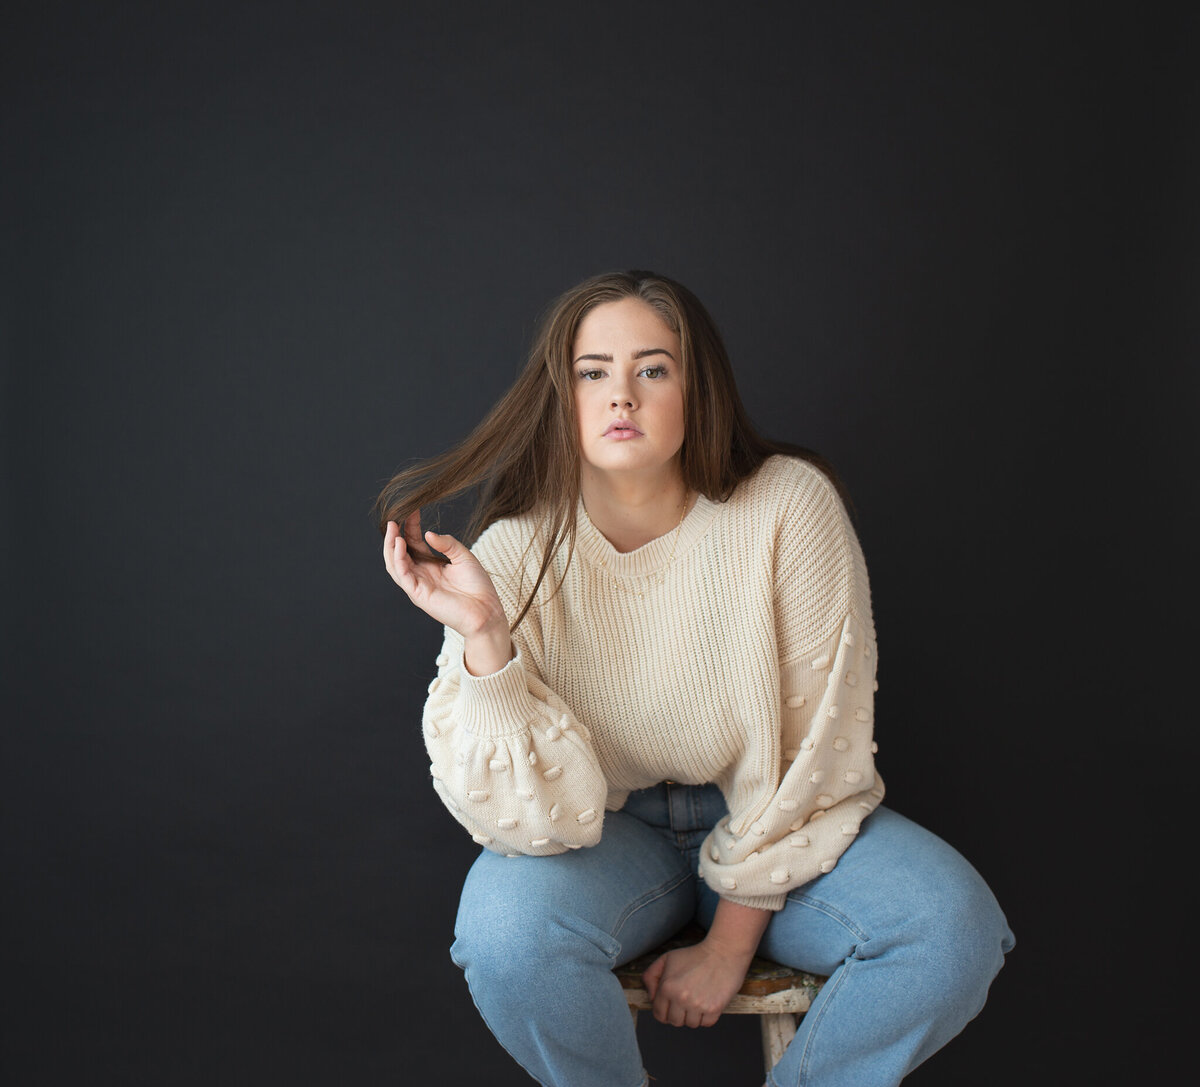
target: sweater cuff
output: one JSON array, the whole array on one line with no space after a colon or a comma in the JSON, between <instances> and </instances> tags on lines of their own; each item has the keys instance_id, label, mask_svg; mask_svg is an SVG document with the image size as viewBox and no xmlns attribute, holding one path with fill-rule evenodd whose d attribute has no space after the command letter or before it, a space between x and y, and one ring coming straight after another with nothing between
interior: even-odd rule
<instances>
[{"instance_id":1,"label":"sweater cuff","mask_svg":"<svg viewBox=\"0 0 1200 1087\"><path fill-rule=\"evenodd\" d=\"M719 897L744 906L776 912L784 908L787 897L786 893L755 896L741 896L724 893Z\"/></svg>"},{"instance_id":2,"label":"sweater cuff","mask_svg":"<svg viewBox=\"0 0 1200 1087\"><path fill-rule=\"evenodd\" d=\"M461 725L476 736L496 738L526 731L536 714L536 704L529 694L521 651L517 648L514 657L500 670L485 676L475 676L469 673L461 659L460 684L455 713Z\"/></svg>"}]
</instances>

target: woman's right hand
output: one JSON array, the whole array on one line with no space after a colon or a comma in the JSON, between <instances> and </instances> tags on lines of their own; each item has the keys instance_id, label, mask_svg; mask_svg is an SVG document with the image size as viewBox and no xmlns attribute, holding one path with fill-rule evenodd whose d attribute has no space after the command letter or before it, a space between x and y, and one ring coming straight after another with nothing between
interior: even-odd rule
<instances>
[{"instance_id":1,"label":"woman's right hand","mask_svg":"<svg viewBox=\"0 0 1200 1087\"><path fill-rule=\"evenodd\" d=\"M476 641L482 638L499 639L502 630L504 643L508 644L508 625L504 610L489 575L470 551L452 536L428 532L422 536L419 511L414 511L404 522L403 530L393 521L388 522L382 549L388 573L414 604L440 623L456 631L467 641ZM450 561L448 565L435 560L433 547ZM412 557L415 550L430 557L430 561L417 561Z\"/></svg>"}]
</instances>

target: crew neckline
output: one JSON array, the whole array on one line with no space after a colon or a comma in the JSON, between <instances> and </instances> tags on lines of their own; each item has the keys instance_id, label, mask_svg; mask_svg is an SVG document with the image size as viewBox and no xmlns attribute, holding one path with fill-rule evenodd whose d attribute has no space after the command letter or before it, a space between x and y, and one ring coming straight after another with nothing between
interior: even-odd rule
<instances>
[{"instance_id":1,"label":"crew neckline","mask_svg":"<svg viewBox=\"0 0 1200 1087\"><path fill-rule=\"evenodd\" d=\"M720 505L699 493L692 507L678 527L678 538L675 528L629 552L621 552L597 529L588 516L581 496L576 509L577 533L577 547L592 564L602 566L614 576L642 577L654 574L662 570L671 559L674 546L674 561L678 562L684 555L707 531Z\"/></svg>"}]
</instances>

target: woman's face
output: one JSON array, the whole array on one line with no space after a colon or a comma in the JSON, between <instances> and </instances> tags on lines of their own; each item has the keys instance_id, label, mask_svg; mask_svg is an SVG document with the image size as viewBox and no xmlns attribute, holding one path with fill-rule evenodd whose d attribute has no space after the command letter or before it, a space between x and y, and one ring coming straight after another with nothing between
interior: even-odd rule
<instances>
[{"instance_id":1,"label":"woman's face","mask_svg":"<svg viewBox=\"0 0 1200 1087\"><path fill-rule=\"evenodd\" d=\"M678 458L685 434L680 340L651 306L637 298L626 298L592 308L579 324L572 352L573 377L581 454L585 472L654 474L662 471L678 473Z\"/></svg>"}]
</instances>

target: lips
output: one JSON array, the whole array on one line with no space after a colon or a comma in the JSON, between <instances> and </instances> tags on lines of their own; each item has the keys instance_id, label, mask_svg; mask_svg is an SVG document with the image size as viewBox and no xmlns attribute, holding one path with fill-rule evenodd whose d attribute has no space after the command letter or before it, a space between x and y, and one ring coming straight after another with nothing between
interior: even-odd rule
<instances>
[{"instance_id":1,"label":"lips","mask_svg":"<svg viewBox=\"0 0 1200 1087\"><path fill-rule=\"evenodd\" d=\"M611 436L615 437L624 436L637 436L643 434L631 421L624 419L618 419L613 421L605 431L605 436Z\"/></svg>"}]
</instances>

